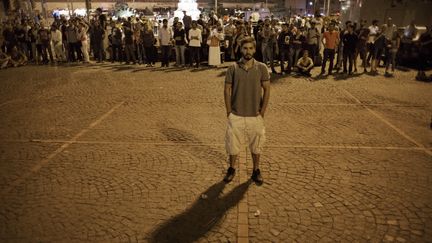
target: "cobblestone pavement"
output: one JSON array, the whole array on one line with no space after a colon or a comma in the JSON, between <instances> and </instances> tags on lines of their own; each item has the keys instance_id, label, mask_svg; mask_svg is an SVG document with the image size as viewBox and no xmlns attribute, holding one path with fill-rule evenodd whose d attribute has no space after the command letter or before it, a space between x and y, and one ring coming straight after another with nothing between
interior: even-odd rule
<instances>
[{"instance_id":1,"label":"cobblestone pavement","mask_svg":"<svg viewBox=\"0 0 432 243\"><path fill-rule=\"evenodd\" d=\"M109 64L87 66L41 67L32 66L0 71L0 242L293 242L432 242L432 131L430 127L432 108L432 85L414 81L415 72L398 71L395 78L374 77L364 74L348 79L341 76L308 80L301 78L273 76L269 110L265 117L268 137L261 165L265 183L260 187L248 181L252 167L250 156L245 148L240 159L239 172L232 183L225 185L221 180L227 167L223 141L226 123L222 91L226 68L189 70L150 68Z\"/></svg>"}]
</instances>

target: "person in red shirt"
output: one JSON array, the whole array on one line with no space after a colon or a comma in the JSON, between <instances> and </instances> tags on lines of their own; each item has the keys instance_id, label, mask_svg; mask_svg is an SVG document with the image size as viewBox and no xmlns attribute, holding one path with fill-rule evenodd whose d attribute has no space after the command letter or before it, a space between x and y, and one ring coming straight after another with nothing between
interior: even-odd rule
<instances>
[{"instance_id":1,"label":"person in red shirt","mask_svg":"<svg viewBox=\"0 0 432 243\"><path fill-rule=\"evenodd\" d=\"M324 51L324 56L322 64L321 73L322 76L325 72L325 68L328 60L329 60L329 67L328 74L330 75L332 74L334 57L335 55L335 50L337 46L339 43L339 32L335 30L335 26L333 23L329 25L329 27L328 31L324 32L322 42L325 48Z\"/></svg>"}]
</instances>

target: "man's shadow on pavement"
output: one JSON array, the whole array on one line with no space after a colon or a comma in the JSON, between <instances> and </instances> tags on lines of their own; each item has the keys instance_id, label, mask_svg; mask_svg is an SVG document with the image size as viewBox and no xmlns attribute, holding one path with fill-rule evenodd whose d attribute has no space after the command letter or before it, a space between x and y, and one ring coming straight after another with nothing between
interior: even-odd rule
<instances>
[{"instance_id":1,"label":"man's shadow on pavement","mask_svg":"<svg viewBox=\"0 0 432 243\"><path fill-rule=\"evenodd\" d=\"M178 143L180 144L185 143L193 143L197 145L193 146L186 146L182 148L193 156L201 160L206 161L216 166L223 171L223 164L226 159L226 155L220 152L220 151L209 145L203 144L201 140L194 135L186 131L181 130L176 128L164 127L159 131L169 140L167 141Z\"/></svg>"},{"instance_id":2,"label":"man's shadow on pavement","mask_svg":"<svg viewBox=\"0 0 432 243\"><path fill-rule=\"evenodd\" d=\"M317 81L329 79L328 78L329 75L319 74L311 78L313 81Z\"/></svg>"},{"instance_id":3,"label":"man's shadow on pavement","mask_svg":"<svg viewBox=\"0 0 432 243\"><path fill-rule=\"evenodd\" d=\"M362 73L354 73L350 75L342 73L338 73L334 75L334 79L335 81L344 80L352 79L360 76L364 74Z\"/></svg>"},{"instance_id":4,"label":"man's shadow on pavement","mask_svg":"<svg viewBox=\"0 0 432 243\"><path fill-rule=\"evenodd\" d=\"M196 200L186 211L168 220L154 230L151 234L149 242L154 243L167 242L168 243L180 242L184 243L197 241L198 239L202 237L221 221L228 210L237 205L244 196L251 182L250 180L237 186L225 196L220 197L226 183L222 181L215 184L202 193L208 197L204 199L201 197Z\"/></svg>"}]
</instances>

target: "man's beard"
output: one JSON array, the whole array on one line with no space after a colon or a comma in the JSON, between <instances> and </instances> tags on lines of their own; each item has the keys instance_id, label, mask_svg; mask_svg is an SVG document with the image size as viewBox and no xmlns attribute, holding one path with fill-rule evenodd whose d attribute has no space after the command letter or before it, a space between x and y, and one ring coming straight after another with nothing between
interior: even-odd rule
<instances>
[{"instance_id":1,"label":"man's beard","mask_svg":"<svg viewBox=\"0 0 432 243\"><path fill-rule=\"evenodd\" d=\"M248 61L252 59L252 55L247 54L243 56L244 59Z\"/></svg>"}]
</instances>

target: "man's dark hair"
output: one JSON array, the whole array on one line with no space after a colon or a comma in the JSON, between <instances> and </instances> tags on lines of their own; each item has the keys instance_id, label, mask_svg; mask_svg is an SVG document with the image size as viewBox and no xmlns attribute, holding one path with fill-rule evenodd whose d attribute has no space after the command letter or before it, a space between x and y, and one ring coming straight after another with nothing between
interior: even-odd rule
<instances>
[{"instance_id":1,"label":"man's dark hair","mask_svg":"<svg viewBox=\"0 0 432 243\"><path fill-rule=\"evenodd\" d=\"M255 48L256 46L256 42L254 38L249 36L247 37L246 37L240 40L242 41L240 41L241 43L240 47L244 47L242 46L248 43L252 43L254 46Z\"/></svg>"},{"instance_id":2,"label":"man's dark hair","mask_svg":"<svg viewBox=\"0 0 432 243\"><path fill-rule=\"evenodd\" d=\"M378 24L379 21L378 20L374 20L373 19L372 24Z\"/></svg>"},{"instance_id":3,"label":"man's dark hair","mask_svg":"<svg viewBox=\"0 0 432 243\"><path fill-rule=\"evenodd\" d=\"M163 19L163 23L168 23L168 20L167 19Z\"/></svg>"}]
</instances>

